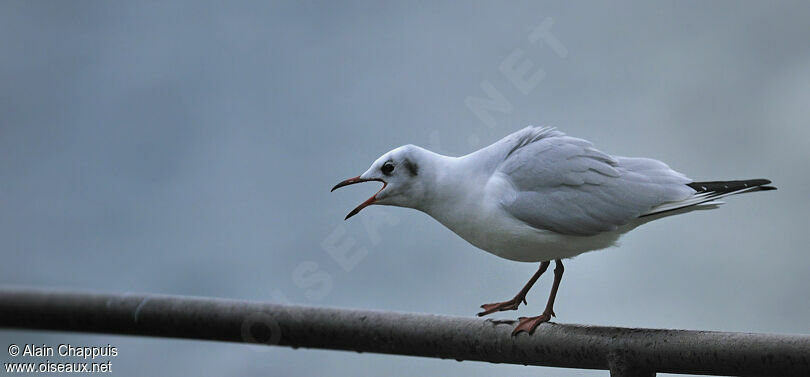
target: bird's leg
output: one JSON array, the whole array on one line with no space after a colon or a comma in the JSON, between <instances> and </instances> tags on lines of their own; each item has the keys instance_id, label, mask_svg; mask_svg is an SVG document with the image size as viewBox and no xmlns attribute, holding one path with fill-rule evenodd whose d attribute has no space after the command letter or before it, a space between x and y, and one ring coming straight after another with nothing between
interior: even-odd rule
<instances>
[{"instance_id":1,"label":"bird's leg","mask_svg":"<svg viewBox=\"0 0 810 377\"><path fill-rule=\"evenodd\" d=\"M514 310L518 309L520 302L526 303L525 296L539 278L547 269L550 264L549 260L542 263L537 271L526 284L517 294L515 297L510 300L503 302L480 305L485 311L478 313L478 316L484 316L499 311Z\"/></svg>"},{"instance_id":2,"label":"bird's leg","mask_svg":"<svg viewBox=\"0 0 810 377\"><path fill-rule=\"evenodd\" d=\"M554 278L551 290L545 310L540 316L532 317L520 317L519 322L511 334L516 335L521 331L525 331L531 334L537 326L541 323L550 321L551 317L556 316L553 310L553 307L559 285L561 281L564 270L563 264L560 259L555 260Z\"/></svg>"}]
</instances>

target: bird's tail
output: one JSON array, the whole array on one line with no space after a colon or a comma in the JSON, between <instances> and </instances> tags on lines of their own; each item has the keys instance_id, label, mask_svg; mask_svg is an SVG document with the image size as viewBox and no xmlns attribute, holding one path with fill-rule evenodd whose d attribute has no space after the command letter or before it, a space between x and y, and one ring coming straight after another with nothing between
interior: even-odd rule
<instances>
[{"instance_id":1,"label":"bird's tail","mask_svg":"<svg viewBox=\"0 0 810 377\"><path fill-rule=\"evenodd\" d=\"M659 214L666 212L695 207L715 206L724 203L717 200L727 196L748 192L776 190L776 187L768 186L772 181L765 179L749 179L751 180L717 181L694 182L686 184L697 192L694 195L686 199L681 201L665 203L653 208L641 217Z\"/></svg>"}]
</instances>

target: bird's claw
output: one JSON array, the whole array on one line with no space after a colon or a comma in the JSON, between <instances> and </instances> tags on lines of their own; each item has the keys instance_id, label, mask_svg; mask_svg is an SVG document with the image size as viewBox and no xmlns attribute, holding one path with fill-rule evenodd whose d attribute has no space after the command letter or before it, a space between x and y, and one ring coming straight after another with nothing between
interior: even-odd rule
<instances>
[{"instance_id":1,"label":"bird's claw","mask_svg":"<svg viewBox=\"0 0 810 377\"><path fill-rule=\"evenodd\" d=\"M539 324L550 321L553 312L551 313L544 313L539 316L533 317L519 317L518 324L513 331L512 333L513 337L522 331L524 331L531 335Z\"/></svg>"},{"instance_id":2,"label":"bird's claw","mask_svg":"<svg viewBox=\"0 0 810 377\"><path fill-rule=\"evenodd\" d=\"M521 300L513 299L508 301L498 303L484 304L479 307L485 310L477 314L479 317L487 315L496 312L500 311L513 310L517 310L520 304ZM525 304L525 299L522 300Z\"/></svg>"}]
</instances>

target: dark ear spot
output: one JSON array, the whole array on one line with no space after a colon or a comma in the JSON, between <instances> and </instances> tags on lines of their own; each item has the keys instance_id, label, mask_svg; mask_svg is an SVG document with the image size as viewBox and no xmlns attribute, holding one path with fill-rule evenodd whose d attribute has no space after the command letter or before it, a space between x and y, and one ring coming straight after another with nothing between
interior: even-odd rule
<instances>
[{"instance_id":1,"label":"dark ear spot","mask_svg":"<svg viewBox=\"0 0 810 377\"><path fill-rule=\"evenodd\" d=\"M408 159L405 159L403 163L405 167L412 177L418 175L418 168L417 164L413 162Z\"/></svg>"}]
</instances>

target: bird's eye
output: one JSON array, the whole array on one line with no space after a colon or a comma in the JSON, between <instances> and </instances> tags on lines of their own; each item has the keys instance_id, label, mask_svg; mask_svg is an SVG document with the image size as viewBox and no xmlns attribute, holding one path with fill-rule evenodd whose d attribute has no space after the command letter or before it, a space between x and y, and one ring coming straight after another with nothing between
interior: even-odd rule
<instances>
[{"instance_id":1,"label":"bird's eye","mask_svg":"<svg viewBox=\"0 0 810 377\"><path fill-rule=\"evenodd\" d=\"M382 172L387 175L390 175L394 169L395 168L394 164L390 162L386 162L381 168Z\"/></svg>"}]
</instances>

